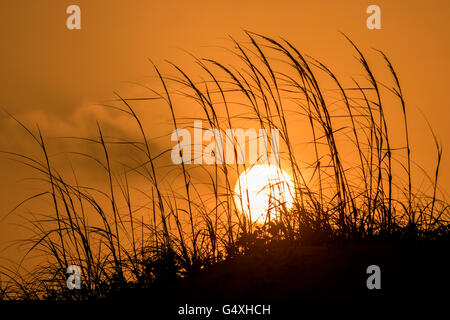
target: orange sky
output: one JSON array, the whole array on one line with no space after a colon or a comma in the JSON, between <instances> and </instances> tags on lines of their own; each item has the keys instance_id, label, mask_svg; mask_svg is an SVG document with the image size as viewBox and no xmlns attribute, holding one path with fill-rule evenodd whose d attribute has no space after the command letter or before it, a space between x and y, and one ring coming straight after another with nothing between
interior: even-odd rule
<instances>
[{"instance_id":1,"label":"orange sky","mask_svg":"<svg viewBox=\"0 0 450 320\"><path fill-rule=\"evenodd\" d=\"M53 136L64 135L76 131L85 125L82 108L113 97L112 92L116 90L129 97L137 93L129 82L146 83L156 81L147 57L161 65L165 59L187 64L191 61L182 50L208 56L212 50L210 46L227 44L223 39L229 34L239 39L243 37L242 28L275 37L280 36L288 39L303 51L333 67L335 72L343 76L359 76L362 72L353 59L353 52L338 31L346 32L374 61L377 57L369 52L372 47L381 49L387 53L398 72L408 107L414 160L430 169L435 161L432 139L419 109L425 114L444 146L441 177L441 187L450 192L450 163L448 153L450 134L448 122L450 114L447 83L450 67L448 34L450 27L448 16L450 1L425 1L405 0L389 1L334 0L306 1L302 0L286 1L158 1L138 0L122 1L2 0L0 4L0 36L2 43L0 66L0 106L20 118L29 121L38 121L46 132ZM18 174L11 162L0 160L0 217L24 197L24 186L18 180L26 176ZM21 136L0 114L0 149L21 146ZM66 6L76 4L81 7L82 30L66 30ZM372 3L381 7L382 30L367 30L366 25L366 9ZM14 227L1 220L0 225L0 246L14 234ZM392 119L395 128L396 119Z\"/></svg>"}]
</instances>

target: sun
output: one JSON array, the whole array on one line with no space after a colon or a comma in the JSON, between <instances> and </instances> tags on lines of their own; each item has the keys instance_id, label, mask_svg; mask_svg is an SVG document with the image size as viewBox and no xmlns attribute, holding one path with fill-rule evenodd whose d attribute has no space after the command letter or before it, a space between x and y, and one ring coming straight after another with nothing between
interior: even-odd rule
<instances>
[{"instance_id":1,"label":"sun","mask_svg":"<svg viewBox=\"0 0 450 320\"><path fill-rule=\"evenodd\" d=\"M290 209L293 205L294 185L290 176L285 171L278 167L273 165L256 165L241 174L234 188L234 198L236 205L240 212L251 218L253 222L263 223L269 215L271 219L275 219L278 213L284 208Z\"/></svg>"}]
</instances>

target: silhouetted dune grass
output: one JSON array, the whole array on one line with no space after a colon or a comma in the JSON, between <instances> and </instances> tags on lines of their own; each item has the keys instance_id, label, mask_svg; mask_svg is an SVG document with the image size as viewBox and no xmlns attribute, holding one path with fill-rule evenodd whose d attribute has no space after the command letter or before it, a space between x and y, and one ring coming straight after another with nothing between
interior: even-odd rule
<instances>
[{"instance_id":1,"label":"silhouetted dune grass","mask_svg":"<svg viewBox=\"0 0 450 320\"><path fill-rule=\"evenodd\" d=\"M289 41L246 32L246 41L239 42L231 38L233 53L241 62L236 66L212 59L194 58L201 76L186 74L181 67L173 64L174 73L166 76L154 65L161 87L150 90L150 96L139 100L164 102L171 115L173 129L182 128L188 119L178 117L177 95L197 103L204 116L198 119L221 131L247 120L259 128L279 130L283 166L291 173L295 186L294 208L288 210L283 203L277 203L277 217L258 225L239 212L234 201L234 186L237 176L251 165L215 164L207 167L183 164L171 168L182 182L182 191L167 188L159 173L166 164L163 156L152 149L152 139L132 104L135 100L119 96L112 107L133 119L141 141L120 142L141 156L136 166L124 165L117 171L110 151L116 142L105 137L100 121L97 137L79 138L97 146L102 155L77 154L94 163L104 175L105 190L78 184L76 172L61 172L55 167L43 134L26 126L13 115L9 115L25 130L41 150L41 158L35 158L16 151L2 151L3 155L34 169L48 188L23 202L27 203L42 199L49 201L51 210L42 214L40 210L26 217L35 236L24 241L28 248L27 255L37 252L45 257L44 261L30 271L8 266L1 269L1 299L34 299L81 300L110 298L132 290L144 290L152 296L171 288L177 293L195 290L195 295L273 298L275 292L282 298L297 297L319 297L327 287L329 297L351 296L361 289L358 282L361 266L378 257L388 264L405 263L397 253L426 268L427 252L395 249L403 243L448 241L449 203L439 197L438 180L442 154L441 144L433 132L437 160L435 170L430 176L428 194L416 189L413 183L413 163L408 130L407 107L398 76L386 55L379 51L379 57L384 60L393 78L380 82L360 49L349 39L365 75L365 80L342 81L328 66L302 53ZM401 108L405 145L393 145L384 103L385 94L398 101L388 108ZM305 160L299 160L296 139L291 138L300 125L296 121L308 124L312 160L308 163L309 177L305 176ZM66 268L73 264L81 267L82 290L66 290ZM133 192L146 196L147 207L135 208ZM129 185L130 176L139 176L147 182L147 187ZM350 246L361 241L380 241L388 244L385 252L383 245ZM230 112L234 104L242 105L246 112L238 116ZM201 171L207 179L198 184L194 178ZM387 277L397 277L401 270L396 270ZM322 81L332 85L332 90L324 87ZM432 257L440 260L444 252ZM396 295L394 287L388 294Z\"/></svg>"}]
</instances>

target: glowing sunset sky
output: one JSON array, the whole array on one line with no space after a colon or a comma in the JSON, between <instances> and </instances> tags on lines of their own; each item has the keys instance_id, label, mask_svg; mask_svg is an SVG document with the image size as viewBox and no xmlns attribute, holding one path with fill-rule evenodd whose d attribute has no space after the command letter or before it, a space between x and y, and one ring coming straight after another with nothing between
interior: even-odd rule
<instances>
[{"instance_id":1,"label":"glowing sunset sky","mask_svg":"<svg viewBox=\"0 0 450 320\"><path fill-rule=\"evenodd\" d=\"M450 1L332 1L265 1L150 1L146 0L118 1L98 0L94 1L2 0L0 6L0 35L2 42L0 65L0 107L29 123L38 122L45 133L51 136L62 136L87 133L90 114L84 111L92 104L114 98L113 90L129 97L139 94L130 82L151 84L157 81L147 57L161 65L167 59L189 67L192 61L183 50L206 56L221 52L212 46L225 46L227 34L240 38L244 29L288 39L303 51L333 67L335 73L348 77L361 75L362 71L353 57L354 53L339 31L346 33L368 54L376 66L385 64L370 53L371 48L381 49L389 56L399 75L409 112L411 142L413 141L413 159L425 168L432 168L436 161L433 142L425 120L419 110L423 111L444 146L444 152L440 182L443 190L450 191L450 170L448 152L450 136L448 90L448 74L450 74L449 43L446 38L450 28L448 17ZM0 218L31 192L19 180L27 177L27 172L18 173L20 167L0 158ZM0 149L11 149L18 146L25 152L28 146L22 141L23 133L1 112L0 117ZM69 31L66 27L66 6L75 3L81 7L82 29ZM369 4L377 4L381 8L382 30L367 30L366 25L366 9ZM0 224L0 251L5 243L16 236L14 227L2 220ZM117 122L120 132L127 130L120 119L105 118L112 127ZM389 120L394 131L400 120L394 116ZM102 119L102 111L96 111L95 115Z\"/></svg>"}]
</instances>

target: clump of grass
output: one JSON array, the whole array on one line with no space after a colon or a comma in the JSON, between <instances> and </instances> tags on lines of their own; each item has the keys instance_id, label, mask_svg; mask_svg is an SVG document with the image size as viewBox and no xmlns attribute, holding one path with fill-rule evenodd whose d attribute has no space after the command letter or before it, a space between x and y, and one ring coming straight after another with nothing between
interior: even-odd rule
<instances>
[{"instance_id":1,"label":"clump of grass","mask_svg":"<svg viewBox=\"0 0 450 320\"><path fill-rule=\"evenodd\" d=\"M41 159L10 151L3 154L35 170L48 188L24 201L50 200L49 210L43 213L34 212L27 218L35 236L25 241L29 249L27 253L40 252L47 262L28 272L21 269L4 269L2 273L8 284L0 291L0 298L53 299L98 299L108 297L130 288L156 288L226 259L255 250L267 250L271 247L345 240L384 239L448 239L449 206L445 201L438 198L438 182L442 153L442 147L433 131L437 157L436 169L430 181L432 195L422 193L412 185L413 164L408 131L407 107L398 76L392 64L385 54L378 50L392 76L392 86L379 82L361 50L347 38L356 53L366 77L360 81L352 79L351 86L338 78L328 66L302 53L289 41L246 32L247 43L230 39L234 47L233 56L241 62L233 66L211 58L194 58L201 74L201 82L173 63L174 74L166 76L154 64L154 69L161 83L161 90L150 89L150 96L142 99L129 99L119 96L112 108L126 114L133 120L140 135L140 141L121 141L107 140L99 123L97 137L78 138L97 147L101 154L73 153L94 163L103 174L105 189L79 185L75 170L70 175L55 168L44 137L40 130L34 131L10 115L27 132L41 150ZM137 100L164 102L171 115L173 129L181 128L190 120L204 120L209 128L223 131L243 124L268 130L276 128L280 132L282 156L281 165L291 173L295 187L294 206L289 210L284 203L276 203L276 219L269 214L265 222L257 224L236 209L234 186L237 177L251 165L216 164L209 166L180 164L169 169L182 181L181 188L165 184L161 173L169 160L163 156L171 150L156 154L142 120L131 103ZM393 147L383 98L386 94L395 96L403 116L406 145ZM126 146L138 154L135 165L123 165L116 171L110 149L118 144ZM82 272L82 290L66 290L66 267L72 264L80 265ZM180 97L195 103L204 116L186 120L178 116ZM306 142L312 157L300 159L297 137L300 124L310 140ZM136 176L146 180L146 187L130 186L129 180ZM148 200L146 206L134 205L135 193L141 194ZM235 145L233 152L236 160L242 146Z\"/></svg>"}]
</instances>

